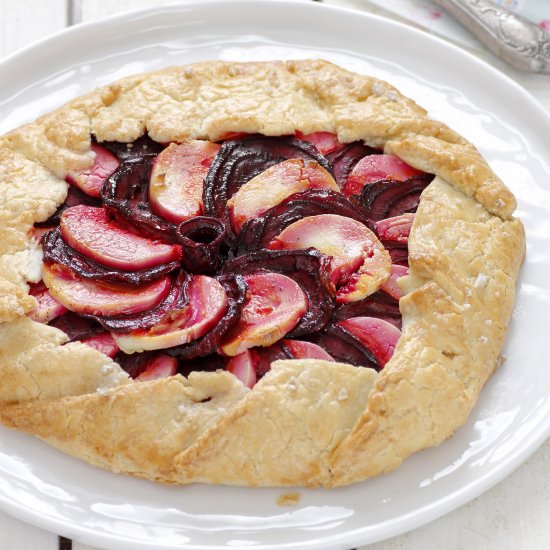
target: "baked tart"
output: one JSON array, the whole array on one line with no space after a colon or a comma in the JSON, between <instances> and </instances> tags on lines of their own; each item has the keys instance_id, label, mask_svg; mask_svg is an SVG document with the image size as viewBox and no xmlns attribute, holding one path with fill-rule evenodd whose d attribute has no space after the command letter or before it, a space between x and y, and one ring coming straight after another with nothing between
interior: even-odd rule
<instances>
[{"instance_id":1,"label":"baked tart","mask_svg":"<svg viewBox=\"0 0 550 550\"><path fill-rule=\"evenodd\" d=\"M384 81L352 73L322 60L254 63L207 62L126 78L82 97L0 138L0 404L0 418L6 426L28 432L69 454L109 470L171 484L199 482L253 486L339 486L393 470L412 452L441 443L464 423L497 364L514 302L516 278L524 255L523 224L513 217L515 199L472 145Z\"/></svg>"}]
</instances>

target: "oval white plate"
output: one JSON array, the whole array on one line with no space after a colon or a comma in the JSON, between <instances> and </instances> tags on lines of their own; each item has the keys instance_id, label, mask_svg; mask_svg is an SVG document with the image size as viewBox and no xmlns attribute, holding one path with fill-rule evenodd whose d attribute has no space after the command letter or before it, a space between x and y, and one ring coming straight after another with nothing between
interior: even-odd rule
<instances>
[{"instance_id":1,"label":"oval white plate","mask_svg":"<svg viewBox=\"0 0 550 550\"><path fill-rule=\"evenodd\" d=\"M0 429L0 505L4 510L24 520L90 544L115 548L175 548L212 549L237 547L268 548L348 548L386 538L421 525L470 500L503 478L527 458L550 433L550 369L546 368L546 354L550 261L547 242L550 196L548 188L550 119L528 94L503 75L457 49L409 27L361 13L309 3L265 2L199 2L129 14L73 28L8 58L1 64L0 133L37 117L81 93L125 75L193 61L213 59L240 60L322 57L354 70L387 79L476 144L520 199L518 213L524 219L528 234L528 255L521 277L519 297L504 355L508 359L488 383L468 423L440 447L418 453L394 473L353 486L334 490L301 491L301 502L293 508L281 508L275 503L284 490L201 486L167 487L111 474L76 461L21 433Z\"/></svg>"}]
</instances>

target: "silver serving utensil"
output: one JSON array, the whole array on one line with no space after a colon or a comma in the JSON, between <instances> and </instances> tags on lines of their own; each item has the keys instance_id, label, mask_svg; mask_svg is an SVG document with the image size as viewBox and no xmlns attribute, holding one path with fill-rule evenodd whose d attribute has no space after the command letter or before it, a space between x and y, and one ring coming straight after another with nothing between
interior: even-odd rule
<instances>
[{"instance_id":1,"label":"silver serving utensil","mask_svg":"<svg viewBox=\"0 0 550 550\"><path fill-rule=\"evenodd\" d=\"M436 4L443 8L469 29L488 49L515 68L524 71L550 74L550 36L534 23L523 17L513 13L489 0L434 0Z\"/></svg>"}]
</instances>

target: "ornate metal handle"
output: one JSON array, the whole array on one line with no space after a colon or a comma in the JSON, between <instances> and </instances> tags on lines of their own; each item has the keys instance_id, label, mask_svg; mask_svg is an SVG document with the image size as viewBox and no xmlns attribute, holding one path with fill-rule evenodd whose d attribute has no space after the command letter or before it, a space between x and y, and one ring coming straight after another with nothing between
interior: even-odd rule
<instances>
[{"instance_id":1,"label":"ornate metal handle","mask_svg":"<svg viewBox=\"0 0 550 550\"><path fill-rule=\"evenodd\" d=\"M472 32L488 49L517 69L524 71L537 72L550 74L550 36L534 23L501 7L489 0L433 0L437 4L445 9Z\"/></svg>"}]
</instances>

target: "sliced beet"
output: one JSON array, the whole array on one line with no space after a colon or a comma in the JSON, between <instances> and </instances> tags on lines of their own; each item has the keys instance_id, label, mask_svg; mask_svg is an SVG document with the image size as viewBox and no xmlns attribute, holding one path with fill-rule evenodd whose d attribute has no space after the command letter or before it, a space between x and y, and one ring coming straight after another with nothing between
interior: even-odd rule
<instances>
[{"instance_id":1,"label":"sliced beet","mask_svg":"<svg viewBox=\"0 0 550 550\"><path fill-rule=\"evenodd\" d=\"M132 379L147 380L171 375L176 373L179 364L173 358L162 352L146 352L131 354L131 355L120 352L114 357L114 361L118 363L122 369L128 373ZM155 376L155 374L162 375L163 376Z\"/></svg>"},{"instance_id":2,"label":"sliced beet","mask_svg":"<svg viewBox=\"0 0 550 550\"><path fill-rule=\"evenodd\" d=\"M212 372L225 369L225 359L216 353L212 353L208 355L200 357L195 357L192 359L184 361L179 361L179 367L178 372L187 377L190 373L195 371Z\"/></svg>"},{"instance_id":3,"label":"sliced beet","mask_svg":"<svg viewBox=\"0 0 550 550\"><path fill-rule=\"evenodd\" d=\"M74 206L83 204L84 205L99 207L101 207L101 200L87 195L75 187L69 186L66 199L63 204L61 204L53 215L44 222L36 223L34 227L51 227L59 225L63 212L67 209Z\"/></svg>"},{"instance_id":4,"label":"sliced beet","mask_svg":"<svg viewBox=\"0 0 550 550\"><path fill-rule=\"evenodd\" d=\"M119 352L119 348L112 336L107 332L103 332L86 338L81 340L81 342L112 358Z\"/></svg>"},{"instance_id":5,"label":"sliced beet","mask_svg":"<svg viewBox=\"0 0 550 550\"><path fill-rule=\"evenodd\" d=\"M298 324L287 336L296 337L320 330L328 321L335 306L335 301L333 295L333 288L330 282L330 259L325 255L314 249L306 250L262 250L246 254L227 261L222 269L222 273L236 273L244 275L256 272L269 271L280 273L289 277L298 283L306 295L308 303L308 309Z\"/></svg>"},{"instance_id":6,"label":"sliced beet","mask_svg":"<svg viewBox=\"0 0 550 550\"><path fill-rule=\"evenodd\" d=\"M140 236L113 221L103 208L97 208L84 205L78 205L66 210L62 216L60 226L61 235L64 241L75 250L86 257L108 268L126 271L144 270L180 260L182 255L181 247L177 245L170 245Z\"/></svg>"},{"instance_id":7,"label":"sliced beet","mask_svg":"<svg viewBox=\"0 0 550 550\"><path fill-rule=\"evenodd\" d=\"M430 174L415 176L404 181L400 181L385 179L370 183L365 184L357 201L364 210L365 215L372 220L377 221L387 218L415 212L418 207L421 192L429 185L434 176Z\"/></svg>"},{"instance_id":8,"label":"sliced beet","mask_svg":"<svg viewBox=\"0 0 550 550\"><path fill-rule=\"evenodd\" d=\"M348 319L354 317L367 316L379 318L391 323L398 328L401 329L401 315L398 300L383 291L378 291L365 299L358 301L345 304L339 304L333 313L331 321L336 322Z\"/></svg>"},{"instance_id":9,"label":"sliced beet","mask_svg":"<svg viewBox=\"0 0 550 550\"><path fill-rule=\"evenodd\" d=\"M380 153L380 151L371 147L364 145L361 141L357 141L345 145L345 147L332 151L326 155L333 167L335 178L340 188L342 188L348 177L357 163L366 156Z\"/></svg>"},{"instance_id":10,"label":"sliced beet","mask_svg":"<svg viewBox=\"0 0 550 550\"><path fill-rule=\"evenodd\" d=\"M115 155L122 163L132 159L140 159L144 157L155 157L164 149L164 145L153 140L146 134L132 143L112 142L114 141L101 142L101 146L103 147Z\"/></svg>"},{"instance_id":11,"label":"sliced beet","mask_svg":"<svg viewBox=\"0 0 550 550\"><path fill-rule=\"evenodd\" d=\"M229 249L226 226L216 218L205 216L198 216L180 224L177 229L176 237L183 250L183 258L182 262L185 269L194 273L207 274L215 273L221 266L223 258L227 253Z\"/></svg>"},{"instance_id":12,"label":"sliced beet","mask_svg":"<svg viewBox=\"0 0 550 550\"><path fill-rule=\"evenodd\" d=\"M104 329L94 320L83 317L72 312L68 311L68 312L56 318L49 322L49 326L53 326L67 334L69 341L83 340L97 335L104 332Z\"/></svg>"},{"instance_id":13,"label":"sliced beet","mask_svg":"<svg viewBox=\"0 0 550 550\"><path fill-rule=\"evenodd\" d=\"M374 354L354 335L338 324L331 324L324 328L322 332L313 335L308 339L320 346L337 361L354 365L360 367L367 367L380 371L382 367L377 360Z\"/></svg>"},{"instance_id":14,"label":"sliced beet","mask_svg":"<svg viewBox=\"0 0 550 550\"><path fill-rule=\"evenodd\" d=\"M222 146L211 167L205 179L204 185L203 202L206 214L219 218L230 228L227 201L240 187L254 177L273 165L288 159L296 159L313 160L317 162L332 175L332 166L324 156L320 154L312 144L292 136L272 137L253 135L238 139L226 141Z\"/></svg>"},{"instance_id":15,"label":"sliced beet","mask_svg":"<svg viewBox=\"0 0 550 550\"><path fill-rule=\"evenodd\" d=\"M42 243L44 262L61 264L69 267L82 278L111 283L123 283L137 286L150 281L180 268L180 262L173 262L138 271L128 272L103 266L91 259L84 256L65 243L61 236L59 227L43 235Z\"/></svg>"},{"instance_id":16,"label":"sliced beet","mask_svg":"<svg viewBox=\"0 0 550 550\"><path fill-rule=\"evenodd\" d=\"M289 225L305 217L326 214L336 214L348 217L367 224L368 221L360 210L355 207L352 202L340 193L327 189L309 189L292 195L266 212L263 216L248 221L243 226L237 240L237 249L240 254L267 247L271 241Z\"/></svg>"},{"instance_id":17,"label":"sliced beet","mask_svg":"<svg viewBox=\"0 0 550 550\"><path fill-rule=\"evenodd\" d=\"M243 277L236 275L217 276L217 279L225 290L227 297L228 307L226 313L218 322L214 328L204 336L187 344L168 349L167 353L183 360L188 360L209 355L216 351L223 336L239 321L242 311L246 296L247 287Z\"/></svg>"},{"instance_id":18,"label":"sliced beet","mask_svg":"<svg viewBox=\"0 0 550 550\"><path fill-rule=\"evenodd\" d=\"M159 238L167 242L174 242L176 226L153 213L148 200L148 192L150 177L154 160L153 156L131 158L122 163L116 171L106 180L101 193L104 206L122 223L131 224L139 233L154 238Z\"/></svg>"},{"instance_id":19,"label":"sliced beet","mask_svg":"<svg viewBox=\"0 0 550 550\"><path fill-rule=\"evenodd\" d=\"M138 314L113 317L107 317L93 316L91 317L107 330L115 332L128 332L139 329L146 329L158 323L169 311L181 309L185 306L188 300L187 293L187 288L192 276L181 270L173 280L169 293L163 301L155 307L147 311Z\"/></svg>"}]
</instances>

